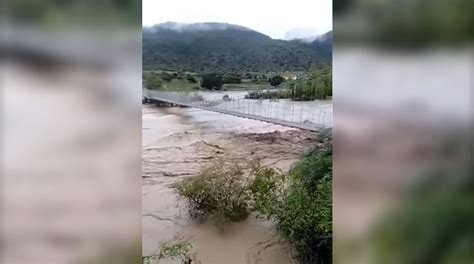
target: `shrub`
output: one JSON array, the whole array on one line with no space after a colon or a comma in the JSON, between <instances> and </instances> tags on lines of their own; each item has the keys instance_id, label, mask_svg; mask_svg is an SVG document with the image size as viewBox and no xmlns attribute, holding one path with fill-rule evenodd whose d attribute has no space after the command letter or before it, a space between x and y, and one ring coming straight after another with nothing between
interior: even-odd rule
<instances>
[{"instance_id":1,"label":"shrub","mask_svg":"<svg viewBox=\"0 0 474 264\"><path fill-rule=\"evenodd\" d=\"M318 99L327 99L328 96L332 96L332 71L330 66L323 66L325 67L311 69L308 73L301 77L296 80L289 81L288 87L292 89L291 99L298 101L304 101Z\"/></svg>"},{"instance_id":2,"label":"shrub","mask_svg":"<svg viewBox=\"0 0 474 264\"><path fill-rule=\"evenodd\" d=\"M167 72L161 72L160 77L161 75L161 79L167 82L169 82L175 78L173 77L177 77L174 74L172 75Z\"/></svg>"},{"instance_id":3,"label":"shrub","mask_svg":"<svg viewBox=\"0 0 474 264\"><path fill-rule=\"evenodd\" d=\"M223 83L226 84L238 84L242 83L242 81L240 77L231 75L227 75L223 77Z\"/></svg>"},{"instance_id":4,"label":"shrub","mask_svg":"<svg viewBox=\"0 0 474 264\"><path fill-rule=\"evenodd\" d=\"M252 200L253 209L257 211L259 215L275 220L280 234L295 248L295 256L300 263L331 263L332 247L332 148L314 149L300 161L291 171L289 177L281 176L274 171L265 169L259 170L250 181L249 190Z\"/></svg>"},{"instance_id":5,"label":"shrub","mask_svg":"<svg viewBox=\"0 0 474 264\"><path fill-rule=\"evenodd\" d=\"M280 233L296 248L296 257L300 263L331 263L332 259L332 145L327 145L326 147L314 149L302 158L291 171L292 183L288 189L275 215Z\"/></svg>"},{"instance_id":6,"label":"shrub","mask_svg":"<svg viewBox=\"0 0 474 264\"><path fill-rule=\"evenodd\" d=\"M296 182L287 189L285 195L274 214L274 218L277 222L277 226L280 233L296 250L295 255L296 259L302 264L323 263L331 263L332 249L332 175L328 174L317 181L317 186L315 190L310 193L301 182Z\"/></svg>"},{"instance_id":7,"label":"shrub","mask_svg":"<svg viewBox=\"0 0 474 264\"><path fill-rule=\"evenodd\" d=\"M233 221L244 219L251 211L255 211L259 216L274 220L281 236L293 246L297 260L302 264L325 263L331 263L332 259L332 148L328 139L325 147L316 149L308 153L287 175L276 170L261 166L257 163L252 163L245 166L236 165L228 166L216 164L204 169L195 177L187 179L176 185L179 194L187 201L191 215L197 218L210 218L222 229L224 224Z\"/></svg>"},{"instance_id":8,"label":"shrub","mask_svg":"<svg viewBox=\"0 0 474 264\"><path fill-rule=\"evenodd\" d=\"M275 87L279 85L286 80L282 77L283 76L277 75L272 77L271 77L269 81L271 86L274 86Z\"/></svg>"},{"instance_id":9,"label":"shrub","mask_svg":"<svg viewBox=\"0 0 474 264\"><path fill-rule=\"evenodd\" d=\"M186 257L192 246L189 242L185 241L177 241L179 242L170 243L170 242L162 244L160 247L160 251L159 258L180 257Z\"/></svg>"},{"instance_id":10,"label":"shrub","mask_svg":"<svg viewBox=\"0 0 474 264\"><path fill-rule=\"evenodd\" d=\"M162 81L160 77L157 73L153 72L143 72L142 78L143 78L143 86L149 89L161 89L162 87Z\"/></svg>"},{"instance_id":11,"label":"shrub","mask_svg":"<svg viewBox=\"0 0 474 264\"><path fill-rule=\"evenodd\" d=\"M244 174L245 168L235 164L231 166L223 166L220 164L215 164L203 169L197 176L183 180L175 186L179 195L187 201L189 211L191 216L198 219L209 218L218 226L222 228L225 223L241 220L247 217L248 213L248 204L249 198L246 189L246 184L244 180Z\"/></svg>"},{"instance_id":12,"label":"shrub","mask_svg":"<svg viewBox=\"0 0 474 264\"><path fill-rule=\"evenodd\" d=\"M196 83L197 81L194 76L193 76L190 74L186 74L186 79L191 83Z\"/></svg>"},{"instance_id":13,"label":"shrub","mask_svg":"<svg viewBox=\"0 0 474 264\"><path fill-rule=\"evenodd\" d=\"M314 191L316 189L320 179L327 175L332 173L332 149L330 146L325 148L319 149L315 149L311 151L307 154L295 165L291 171L291 174L300 181L306 189L310 192Z\"/></svg>"},{"instance_id":14,"label":"shrub","mask_svg":"<svg viewBox=\"0 0 474 264\"><path fill-rule=\"evenodd\" d=\"M278 203L274 202L280 198L284 191L285 174L279 172L271 168L262 167L258 167L251 176L251 180L249 182L248 189L251 195L251 206L252 210L258 212L260 216L264 216L268 218L275 213L277 209Z\"/></svg>"}]
</instances>

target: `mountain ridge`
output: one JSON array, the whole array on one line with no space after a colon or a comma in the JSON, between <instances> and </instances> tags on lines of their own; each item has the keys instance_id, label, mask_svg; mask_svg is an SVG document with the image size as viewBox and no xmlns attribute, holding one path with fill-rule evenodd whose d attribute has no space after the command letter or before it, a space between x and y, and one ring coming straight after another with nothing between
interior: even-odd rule
<instances>
[{"instance_id":1,"label":"mountain ridge","mask_svg":"<svg viewBox=\"0 0 474 264\"><path fill-rule=\"evenodd\" d=\"M327 40L325 45L309 43L299 41L274 39L260 32L242 26L226 23L209 22L199 23L186 23L166 22L149 27L143 28L143 69L148 70L162 70L206 72L259 72L282 71L304 71L313 65L317 65L330 63L332 54L332 45L328 45Z\"/></svg>"}]
</instances>

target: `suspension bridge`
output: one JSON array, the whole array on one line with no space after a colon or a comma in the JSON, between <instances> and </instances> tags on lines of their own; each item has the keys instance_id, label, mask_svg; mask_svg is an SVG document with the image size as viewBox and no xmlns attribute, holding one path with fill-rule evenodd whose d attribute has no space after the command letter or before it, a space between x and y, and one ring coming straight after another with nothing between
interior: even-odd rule
<instances>
[{"instance_id":1,"label":"suspension bridge","mask_svg":"<svg viewBox=\"0 0 474 264\"><path fill-rule=\"evenodd\" d=\"M332 106L316 106L313 104L303 104L285 100L263 100L247 99L243 96L235 97L230 97L226 95L215 98L208 97L203 93L198 93L162 91L143 89L143 96L146 101L165 103L194 108L260 121L284 126L294 128L313 131L320 131L332 127Z\"/></svg>"}]
</instances>

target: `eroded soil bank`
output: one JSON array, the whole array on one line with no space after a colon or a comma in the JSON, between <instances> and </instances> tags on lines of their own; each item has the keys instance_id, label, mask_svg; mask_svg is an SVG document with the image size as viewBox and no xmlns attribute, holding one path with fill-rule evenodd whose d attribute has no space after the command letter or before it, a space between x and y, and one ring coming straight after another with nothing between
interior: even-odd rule
<instances>
[{"instance_id":1,"label":"eroded soil bank","mask_svg":"<svg viewBox=\"0 0 474 264\"><path fill-rule=\"evenodd\" d=\"M172 188L173 183L196 174L202 167L214 162L241 162L259 160L260 164L287 171L298 158L309 148L319 143L319 134L311 132L289 129L264 123L237 118L231 124L233 117L185 108L173 108L163 109L146 106L143 111L144 122L143 165L143 255L152 255L159 251L160 244L180 238L184 238L191 242L200 260L205 264L282 263L292 263L284 244L279 242L272 224L251 216L244 221L228 226L223 233L209 223L197 223L190 220L187 213ZM222 125L229 121L229 126Z\"/></svg>"}]
</instances>

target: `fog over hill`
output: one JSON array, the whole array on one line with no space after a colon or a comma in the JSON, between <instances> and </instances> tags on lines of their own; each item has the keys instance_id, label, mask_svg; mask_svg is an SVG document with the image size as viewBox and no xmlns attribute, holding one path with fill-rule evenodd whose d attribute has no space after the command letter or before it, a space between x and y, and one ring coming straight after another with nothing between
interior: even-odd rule
<instances>
[{"instance_id":1,"label":"fog over hill","mask_svg":"<svg viewBox=\"0 0 474 264\"><path fill-rule=\"evenodd\" d=\"M237 30L246 30L251 31L251 29L242 26L225 23L210 22L204 23L186 23L168 22L158 24L152 27L152 29L159 30L172 30L180 32L193 31L200 31L223 30L234 29Z\"/></svg>"},{"instance_id":2,"label":"fog over hill","mask_svg":"<svg viewBox=\"0 0 474 264\"><path fill-rule=\"evenodd\" d=\"M298 39L311 41L317 38L318 35L320 35L317 29L313 28L295 28L286 32L283 38L285 40L293 40Z\"/></svg>"}]
</instances>

